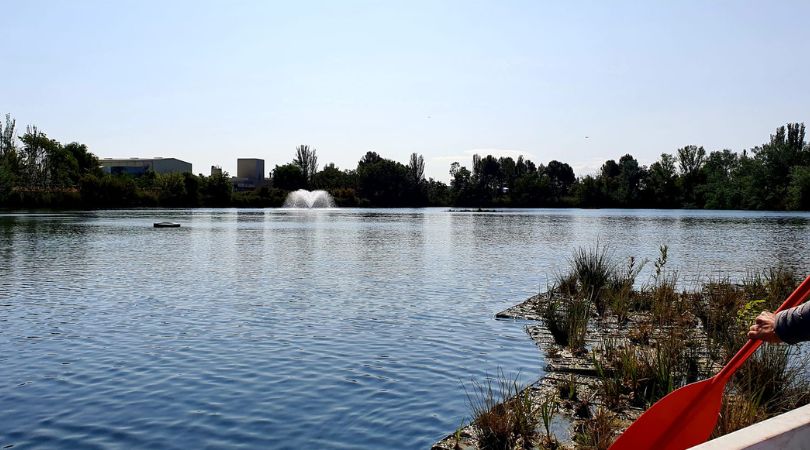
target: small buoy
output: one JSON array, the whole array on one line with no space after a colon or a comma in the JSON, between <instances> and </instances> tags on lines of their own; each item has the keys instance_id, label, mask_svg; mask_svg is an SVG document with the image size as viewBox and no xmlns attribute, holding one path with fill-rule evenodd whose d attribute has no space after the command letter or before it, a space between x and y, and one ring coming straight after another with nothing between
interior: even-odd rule
<instances>
[{"instance_id":1,"label":"small buoy","mask_svg":"<svg viewBox=\"0 0 810 450\"><path fill-rule=\"evenodd\" d=\"M182 226L178 223L170 222L157 222L152 225L156 228L174 228Z\"/></svg>"}]
</instances>

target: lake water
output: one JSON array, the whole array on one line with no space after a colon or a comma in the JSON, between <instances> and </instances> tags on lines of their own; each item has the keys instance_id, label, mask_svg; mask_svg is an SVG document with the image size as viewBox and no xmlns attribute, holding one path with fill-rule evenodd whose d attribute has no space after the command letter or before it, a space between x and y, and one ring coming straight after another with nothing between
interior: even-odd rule
<instances>
[{"instance_id":1,"label":"lake water","mask_svg":"<svg viewBox=\"0 0 810 450\"><path fill-rule=\"evenodd\" d=\"M462 384L502 370L528 383L542 375L543 360L518 321L495 320L492 315L544 289L549 278L566 267L566 259L576 247L609 244L616 256L655 260L660 244L669 244L669 269L677 269L687 283L698 274L740 276L747 271L781 265L810 273L810 213L592 210L516 210L493 213L452 213L442 209L392 210L238 210L146 210L48 214L0 213L0 447L29 448L326 448L425 448L457 427L468 412ZM180 229L154 229L151 223L166 220L183 223Z\"/></svg>"}]
</instances>

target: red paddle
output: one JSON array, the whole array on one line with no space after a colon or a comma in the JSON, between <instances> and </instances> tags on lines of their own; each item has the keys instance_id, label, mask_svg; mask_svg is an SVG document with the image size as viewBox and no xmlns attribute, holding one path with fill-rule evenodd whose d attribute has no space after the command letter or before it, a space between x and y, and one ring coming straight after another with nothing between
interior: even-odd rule
<instances>
[{"instance_id":1,"label":"red paddle","mask_svg":"<svg viewBox=\"0 0 810 450\"><path fill-rule=\"evenodd\" d=\"M683 450L706 441L715 427L721 406L722 395L726 384L731 377L755 351L762 344L761 340L749 340L722 369L718 374L709 379L690 384L672 392L657 402L639 417L611 446L609 450L639 450L644 449L667 450ZM776 312L799 305L810 293L810 277L809 275L785 301Z\"/></svg>"}]
</instances>

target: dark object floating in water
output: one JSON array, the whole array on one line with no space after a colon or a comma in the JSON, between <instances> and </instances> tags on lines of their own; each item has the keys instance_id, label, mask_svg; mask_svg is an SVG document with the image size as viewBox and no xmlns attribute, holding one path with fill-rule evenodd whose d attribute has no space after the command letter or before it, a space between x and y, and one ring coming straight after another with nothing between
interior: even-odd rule
<instances>
[{"instance_id":1,"label":"dark object floating in water","mask_svg":"<svg viewBox=\"0 0 810 450\"><path fill-rule=\"evenodd\" d=\"M152 225L156 228L176 228L182 226L178 223L170 222L157 222Z\"/></svg>"}]
</instances>

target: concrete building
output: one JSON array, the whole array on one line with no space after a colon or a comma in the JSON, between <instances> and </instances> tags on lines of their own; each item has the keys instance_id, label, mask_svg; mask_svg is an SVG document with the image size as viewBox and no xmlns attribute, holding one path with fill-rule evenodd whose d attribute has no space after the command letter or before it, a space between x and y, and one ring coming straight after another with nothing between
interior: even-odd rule
<instances>
[{"instance_id":1,"label":"concrete building","mask_svg":"<svg viewBox=\"0 0 810 450\"><path fill-rule=\"evenodd\" d=\"M257 184L264 180L264 159L246 158L239 158L237 161L237 178L242 178L255 181Z\"/></svg>"},{"instance_id":2,"label":"concrete building","mask_svg":"<svg viewBox=\"0 0 810 450\"><path fill-rule=\"evenodd\" d=\"M253 158L237 158L237 176L232 178L236 191L241 191L252 190L264 184L264 160Z\"/></svg>"},{"instance_id":3,"label":"concrete building","mask_svg":"<svg viewBox=\"0 0 810 450\"><path fill-rule=\"evenodd\" d=\"M223 173L222 168L219 166L211 166L211 170L210 175L212 176L217 175L221 176Z\"/></svg>"},{"instance_id":4,"label":"concrete building","mask_svg":"<svg viewBox=\"0 0 810 450\"><path fill-rule=\"evenodd\" d=\"M156 157L151 159L143 158L133 158L123 159L105 158L100 160L102 171L106 173L115 174L141 175L150 170L156 173L192 173L192 164L175 158L168 158Z\"/></svg>"}]
</instances>

